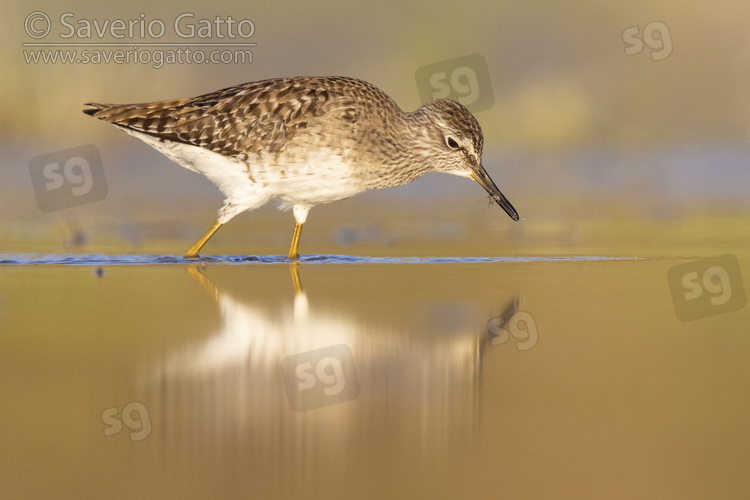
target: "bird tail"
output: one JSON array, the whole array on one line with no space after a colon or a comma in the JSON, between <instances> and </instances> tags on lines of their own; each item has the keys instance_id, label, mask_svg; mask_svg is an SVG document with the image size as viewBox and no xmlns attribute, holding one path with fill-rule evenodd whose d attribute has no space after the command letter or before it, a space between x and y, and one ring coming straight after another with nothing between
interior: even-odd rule
<instances>
[{"instance_id":1,"label":"bird tail","mask_svg":"<svg viewBox=\"0 0 750 500\"><path fill-rule=\"evenodd\" d=\"M97 118L106 119L106 116L102 116L108 113L105 113L110 110L117 105L111 104L106 104L89 102L83 105L88 106L91 108L81 110L86 114Z\"/></svg>"}]
</instances>

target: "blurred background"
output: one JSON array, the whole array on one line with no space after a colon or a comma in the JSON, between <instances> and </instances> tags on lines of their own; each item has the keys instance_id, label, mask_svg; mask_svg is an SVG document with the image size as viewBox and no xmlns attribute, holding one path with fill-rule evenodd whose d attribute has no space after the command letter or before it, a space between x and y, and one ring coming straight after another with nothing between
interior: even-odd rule
<instances>
[{"instance_id":1,"label":"blurred background","mask_svg":"<svg viewBox=\"0 0 750 500\"><path fill-rule=\"evenodd\" d=\"M4 251L181 252L210 226L224 197L209 181L176 165L138 140L81 113L84 102L140 102L192 96L252 80L294 75L347 75L369 80L394 98L404 110L415 110L422 102L420 88L429 90L431 83L417 80L420 67L445 65L446 83L460 58L479 54L487 67L477 69L483 109L473 109L485 133L484 165L525 220L514 224L470 181L433 173L405 187L366 194L312 211L301 252L392 254L469 254L624 253L677 252L709 242L726 245L747 242L750 112L750 42L744 21L748 6L739 0L713 5L698 2L639 1L627 2L574 1L562 4L538 1L404 3L387 7L337 2L272 4L239 2L186 2L178 8L143 2L106 6L88 2L38 2L33 9L18 3L7 5L0 56L4 70L0 152L0 243ZM40 212L28 173L32 158L88 144L98 147L106 177L106 195L99 201L47 213ZM228 63L85 63L44 62L44 51L75 50L175 50L179 47L143 47L144 43L227 43L252 43L252 62ZM292 217L270 207L237 217L212 240L208 252L282 253L293 228ZM134 37L115 38L108 29L100 39L93 23L118 20L134 25ZM37 47L23 43L126 43L121 47ZM240 27L245 35L231 39L225 21L229 18L253 21ZM47 14L49 34L35 39L25 30L43 34L45 19L29 19L34 10ZM158 20L165 28L163 37L149 37L148 27ZM458 75L450 98L461 97L461 84L472 85ZM174 20L184 13L179 29L191 39L175 33Z\"/></svg>"},{"instance_id":2,"label":"blurred background","mask_svg":"<svg viewBox=\"0 0 750 500\"><path fill-rule=\"evenodd\" d=\"M141 498L337 498L744 498L748 489L748 310L741 269L750 269L750 40L747 3L646 0L622 2L513 0L408 3L260 2L104 3L39 1L6 3L0 41L2 104L0 126L0 402L0 498L100 498L114 493ZM299 267L282 261L294 227L292 215L270 205L232 219L206 246L203 253L249 256L198 265L173 259L197 240L214 221L224 197L210 181L177 165L136 138L81 113L85 102L133 103L194 96L249 81L294 75L348 75L381 87L407 112L438 95L459 100L475 114L484 131L484 166L524 219L515 223L471 180L433 173L399 188L370 192L312 210L301 242ZM347 345L346 366L356 366L357 396L299 413L291 407L282 362ZM215 50L207 44L250 43L250 47L220 46L225 63L153 61L158 53ZM137 53L144 62L105 62L105 58ZM228 33L230 17L247 38ZM164 27L164 36L150 37L147 29Z\"/></svg>"}]
</instances>

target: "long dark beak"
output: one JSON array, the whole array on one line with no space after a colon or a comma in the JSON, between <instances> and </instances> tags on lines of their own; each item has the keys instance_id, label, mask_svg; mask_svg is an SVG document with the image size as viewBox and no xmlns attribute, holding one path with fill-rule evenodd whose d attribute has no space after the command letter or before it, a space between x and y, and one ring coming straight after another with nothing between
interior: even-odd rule
<instances>
[{"instance_id":1,"label":"long dark beak","mask_svg":"<svg viewBox=\"0 0 750 500\"><path fill-rule=\"evenodd\" d=\"M519 221L519 216L516 210L503 194L500 191L493 181L486 172L481 164L477 170L472 172L471 177L476 181L487 191L494 202L496 203L515 221Z\"/></svg>"}]
</instances>

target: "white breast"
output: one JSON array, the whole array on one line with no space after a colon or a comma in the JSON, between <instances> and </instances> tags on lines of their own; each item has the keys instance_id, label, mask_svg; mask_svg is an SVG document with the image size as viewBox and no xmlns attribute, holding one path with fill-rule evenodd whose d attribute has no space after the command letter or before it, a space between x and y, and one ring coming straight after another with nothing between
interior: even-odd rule
<instances>
[{"instance_id":1,"label":"white breast","mask_svg":"<svg viewBox=\"0 0 750 500\"><path fill-rule=\"evenodd\" d=\"M305 205L309 207L350 197L366 190L352 175L351 166L339 155L323 149L306 154L304 159L295 160L284 155L280 158L285 164L268 163L255 155L250 156L248 163L221 155L200 147L185 144L159 140L151 136L123 128L127 132L153 147L175 162L192 171L201 173L218 186L229 202L245 210L257 208L273 198L280 199L284 206Z\"/></svg>"}]
</instances>

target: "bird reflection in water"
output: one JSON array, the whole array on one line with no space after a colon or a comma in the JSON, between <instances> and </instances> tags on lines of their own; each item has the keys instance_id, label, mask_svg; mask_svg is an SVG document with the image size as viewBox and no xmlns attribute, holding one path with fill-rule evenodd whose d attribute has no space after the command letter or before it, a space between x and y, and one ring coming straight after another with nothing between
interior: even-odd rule
<instances>
[{"instance_id":1,"label":"bird reflection in water","mask_svg":"<svg viewBox=\"0 0 750 500\"><path fill-rule=\"evenodd\" d=\"M400 297L398 287L393 287L393 302L403 309L403 316L393 318L343 298L310 304L300 276L298 262L289 264L294 295L290 311L289 301L262 301L256 296L239 297L236 291L225 291L205 274L210 269L193 264L186 269L218 305L222 324L204 341L186 343L166 353L163 362L149 373L149 392L162 392L158 396L164 403L162 420L176 432L184 431L183 452L236 445L237 441L267 449L309 447L309 441L325 440L326 453L348 453L356 446L380 446L392 439L399 446L423 447L428 443L443 442L447 448L470 446L478 423L483 356L489 344L487 331L476 327L487 321L478 317L471 304L415 301L413 297ZM287 357L342 344L350 348L361 388L355 399L301 413L292 411L282 374L281 363ZM375 419L388 429L387 436L363 432L363 422ZM445 322L446 311L455 319Z\"/></svg>"}]
</instances>

